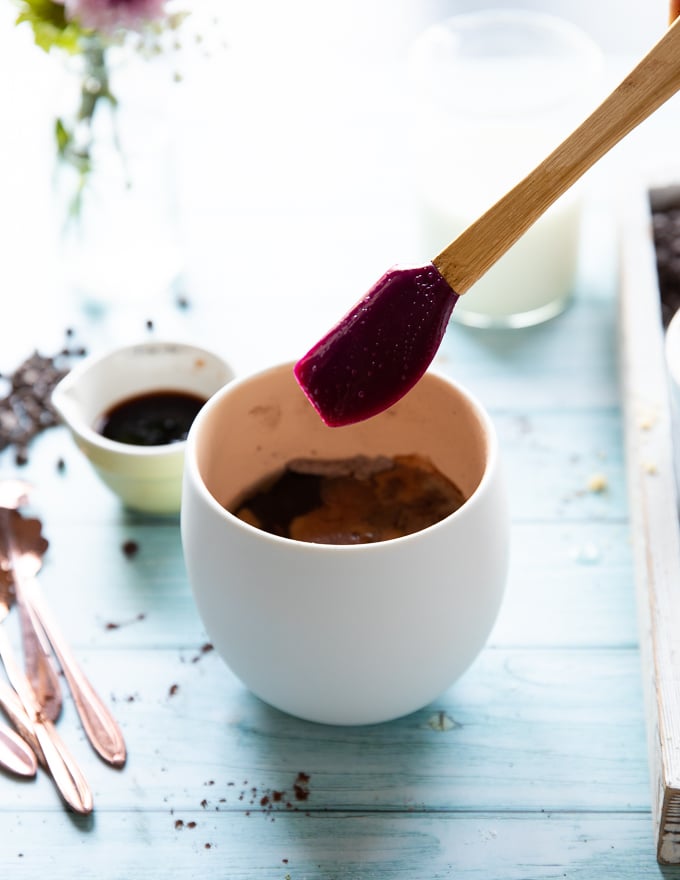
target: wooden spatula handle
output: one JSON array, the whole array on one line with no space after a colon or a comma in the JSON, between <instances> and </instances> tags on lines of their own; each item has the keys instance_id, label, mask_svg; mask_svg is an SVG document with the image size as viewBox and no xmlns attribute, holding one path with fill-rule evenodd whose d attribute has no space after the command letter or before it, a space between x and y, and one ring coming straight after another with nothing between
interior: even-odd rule
<instances>
[{"instance_id":1,"label":"wooden spatula handle","mask_svg":"<svg viewBox=\"0 0 680 880\"><path fill-rule=\"evenodd\" d=\"M459 294L464 294L531 226L540 216L594 164L627 134L656 110L680 89L680 19L677 19L655 46L597 109L538 166L450 244L432 262L452 288Z\"/></svg>"}]
</instances>

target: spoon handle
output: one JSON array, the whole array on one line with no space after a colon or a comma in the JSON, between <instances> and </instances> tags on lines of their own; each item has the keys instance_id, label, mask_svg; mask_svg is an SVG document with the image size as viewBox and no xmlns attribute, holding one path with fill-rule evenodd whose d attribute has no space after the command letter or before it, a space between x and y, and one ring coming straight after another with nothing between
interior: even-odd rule
<instances>
[{"instance_id":1,"label":"spoon handle","mask_svg":"<svg viewBox=\"0 0 680 880\"><path fill-rule=\"evenodd\" d=\"M25 740L16 733L7 725L0 723L0 765L14 774L24 777L34 777L37 771L37 759L33 749L29 747Z\"/></svg>"},{"instance_id":2,"label":"spoon handle","mask_svg":"<svg viewBox=\"0 0 680 880\"><path fill-rule=\"evenodd\" d=\"M677 19L645 57L595 111L540 164L432 260L437 269L456 293L463 294L520 238L539 217L593 165L626 135L649 116L680 89L680 19Z\"/></svg>"},{"instance_id":3,"label":"spoon handle","mask_svg":"<svg viewBox=\"0 0 680 880\"><path fill-rule=\"evenodd\" d=\"M38 742L47 767L64 801L76 812L89 815L93 808L93 800L90 788L82 772L60 737L51 721L41 717L40 708L31 685L16 660L5 630L0 627L0 654L8 677L17 693L27 715L32 723L33 731Z\"/></svg>"},{"instance_id":4,"label":"spoon handle","mask_svg":"<svg viewBox=\"0 0 680 880\"><path fill-rule=\"evenodd\" d=\"M126 759L126 748L122 732L109 710L95 691L77 662L44 601L36 579L32 577L21 578L21 592L23 600L35 615L56 655L70 689L73 700L84 729L93 747L104 761L118 768L124 766Z\"/></svg>"},{"instance_id":5,"label":"spoon handle","mask_svg":"<svg viewBox=\"0 0 680 880\"><path fill-rule=\"evenodd\" d=\"M26 713L22 703L15 690L4 681L0 679L0 706L9 720L20 735L32 748L40 763L45 767L45 762L40 745L35 734L33 723Z\"/></svg>"},{"instance_id":6,"label":"spoon handle","mask_svg":"<svg viewBox=\"0 0 680 880\"><path fill-rule=\"evenodd\" d=\"M61 688L52 653L44 632L32 608L24 602L20 589L16 589L17 605L19 611L21 635L24 654L24 663L27 676L34 690L44 716L54 722L59 717L62 706Z\"/></svg>"}]
</instances>

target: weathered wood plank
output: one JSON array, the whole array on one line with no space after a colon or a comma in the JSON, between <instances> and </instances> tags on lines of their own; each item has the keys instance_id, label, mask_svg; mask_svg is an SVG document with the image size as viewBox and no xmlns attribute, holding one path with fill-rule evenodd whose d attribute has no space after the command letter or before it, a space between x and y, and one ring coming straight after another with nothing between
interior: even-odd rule
<instances>
[{"instance_id":1,"label":"weathered wood plank","mask_svg":"<svg viewBox=\"0 0 680 880\"><path fill-rule=\"evenodd\" d=\"M652 784L653 808L659 859L669 863L680 863L680 824L677 817L680 798L680 668L677 661L680 626L680 537L678 526L678 503L674 469L673 438L658 291L648 209L641 194L638 200L630 200L624 220L621 310L622 379L625 395L626 445L635 558Z\"/></svg>"},{"instance_id":2,"label":"weathered wood plank","mask_svg":"<svg viewBox=\"0 0 680 880\"><path fill-rule=\"evenodd\" d=\"M28 824L18 816L3 816L0 874L18 880L47 876L56 880L73 880L74 857L78 859L80 875L105 880L154 880L171 877L201 880L207 876L247 880L298 880L302 878L425 880L466 877L482 880L502 877L511 880L553 880L564 877L592 880L615 876L618 880L658 880L661 875L653 855L652 827L648 814L547 813L539 814L439 813L427 816L404 813L378 814L316 813L298 814L216 811L211 801L205 810L197 809L98 813L91 825L36 811ZM55 831L47 842L35 836L34 827L48 825Z\"/></svg>"},{"instance_id":3,"label":"weathered wood plank","mask_svg":"<svg viewBox=\"0 0 680 880\"><path fill-rule=\"evenodd\" d=\"M649 798L638 652L626 650L486 650L454 686L425 709L387 725L343 728L305 723L270 708L247 692L216 655L181 648L161 651L118 650L81 653L83 668L110 702L128 741L130 759L120 774L103 765L88 747L68 703L59 728L91 779L98 809L142 811L167 807L196 809L204 797L224 797L229 809L241 809L240 793L255 785L259 791L287 790L289 798L297 771L311 774L313 793L304 805L319 810L479 810L492 812L558 810L647 811ZM58 808L57 796L42 773L37 781L25 785L0 777L0 816L17 810Z\"/></svg>"}]
</instances>

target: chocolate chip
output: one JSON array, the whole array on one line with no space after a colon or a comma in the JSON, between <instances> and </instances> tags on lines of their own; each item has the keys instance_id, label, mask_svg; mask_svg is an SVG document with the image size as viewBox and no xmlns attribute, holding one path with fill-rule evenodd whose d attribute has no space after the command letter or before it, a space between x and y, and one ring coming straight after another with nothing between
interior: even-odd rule
<instances>
[{"instance_id":1,"label":"chocolate chip","mask_svg":"<svg viewBox=\"0 0 680 880\"><path fill-rule=\"evenodd\" d=\"M126 540L123 544L121 549L122 549L124 555L129 559L135 557L138 553L140 548L138 542L131 540Z\"/></svg>"}]
</instances>

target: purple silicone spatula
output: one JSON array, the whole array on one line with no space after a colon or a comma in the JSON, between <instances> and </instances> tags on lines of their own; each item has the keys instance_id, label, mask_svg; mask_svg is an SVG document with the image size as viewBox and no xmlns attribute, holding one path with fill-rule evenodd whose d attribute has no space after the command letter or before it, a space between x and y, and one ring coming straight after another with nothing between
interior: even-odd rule
<instances>
[{"instance_id":1,"label":"purple silicone spatula","mask_svg":"<svg viewBox=\"0 0 680 880\"><path fill-rule=\"evenodd\" d=\"M428 368L440 345L455 303L529 228L568 189L610 149L680 89L680 20L676 20L653 48L600 106L574 131L549 156L430 262L421 268L391 268L348 313L295 366L296 379L324 422L330 426L341 426L364 420L388 408L410 390Z\"/></svg>"}]
</instances>

